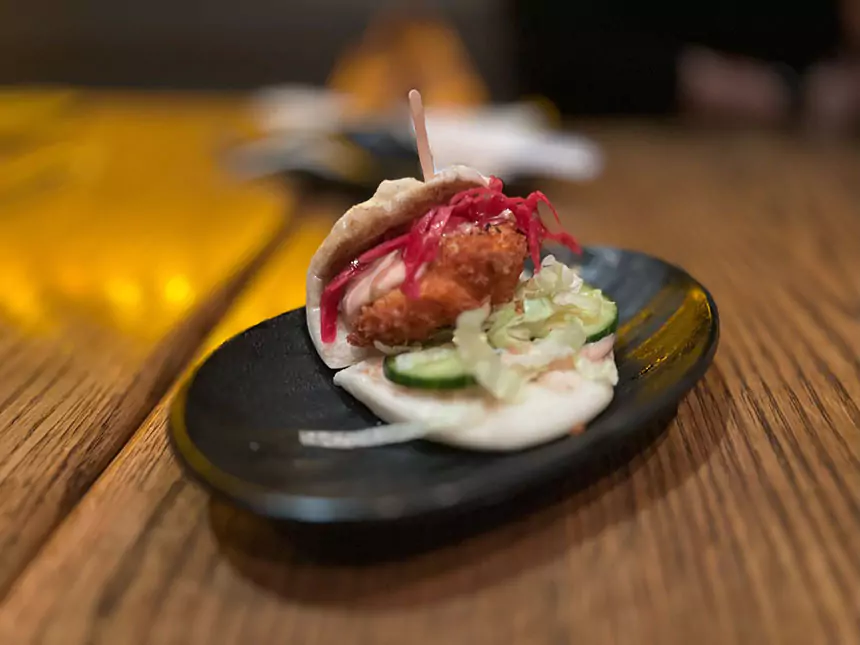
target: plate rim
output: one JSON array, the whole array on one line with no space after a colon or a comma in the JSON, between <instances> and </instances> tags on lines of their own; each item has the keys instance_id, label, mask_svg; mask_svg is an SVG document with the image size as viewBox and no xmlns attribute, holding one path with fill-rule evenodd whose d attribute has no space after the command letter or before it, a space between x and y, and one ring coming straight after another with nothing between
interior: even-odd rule
<instances>
[{"instance_id":1,"label":"plate rim","mask_svg":"<svg viewBox=\"0 0 860 645\"><path fill-rule=\"evenodd\" d=\"M249 331L303 307L299 307L265 319L231 336L204 357L187 373L169 405L167 431L170 447L182 470L209 492L220 498L269 519L310 524L354 523L370 523L407 520L440 513L471 509L492 504L492 500L482 498L480 483L454 501L446 504L430 491L424 491L386 510L376 501L354 498L311 496L288 494L242 479L215 466L191 440L185 421L186 403L189 391L201 369L223 348ZM711 315L706 348L686 378L674 382L666 388L667 395L648 402L640 409L635 422L625 419L602 432L581 435L574 453L581 453L601 444L618 440L618 432L627 427L628 431L647 428L674 406L678 405L701 380L712 365L720 341L720 317L717 305L710 291L688 271L655 255L639 251L605 245L588 245L583 250L594 252L619 252L655 260L684 274L705 294ZM553 474L545 471L535 476L536 468L521 466L512 472L508 463L508 472L503 474L501 482L494 478L492 489L503 488L507 497L533 487ZM547 469L556 472L572 459L572 454L562 452L547 460Z\"/></svg>"}]
</instances>

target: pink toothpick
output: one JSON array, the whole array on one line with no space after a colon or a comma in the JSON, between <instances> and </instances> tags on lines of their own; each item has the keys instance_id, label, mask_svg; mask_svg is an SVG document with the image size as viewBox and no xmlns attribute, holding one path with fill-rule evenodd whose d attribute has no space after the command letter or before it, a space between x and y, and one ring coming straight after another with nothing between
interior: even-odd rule
<instances>
[{"instance_id":1,"label":"pink toothpick","mask_svg":"<svg viewBox=\"0 0 860 645\"><path fill-rule=\"evenodd\" d=\"M426 126L424 109L420 92L413 88L408 95L412 119L414 126L417 149L424 179L426 182L434 177L434 168L432 154L430 149Z\"/></svg>"}]
</instances>

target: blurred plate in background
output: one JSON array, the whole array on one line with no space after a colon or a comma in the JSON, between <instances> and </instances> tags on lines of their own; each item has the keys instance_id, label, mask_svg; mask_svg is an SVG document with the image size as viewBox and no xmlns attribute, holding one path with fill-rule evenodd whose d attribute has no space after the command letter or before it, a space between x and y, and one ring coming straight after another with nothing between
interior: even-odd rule
<instances>
[{"instance_id":1,"label":"blurred plate in background","mask_svg":"<svg viewBox=\"0 0 860 645\"><path fill-rule=\"evenodd\" d=\"M405 102L401 109L371 117L354 115L349 111L349 98L327 90L299 87L262 90L253 103L261 138L238 145L229 155L232 170L244 178L281 174L303 177L371 192L384 179L418 175L420 171L411 125ZM588 138L552 129L546 111L536 104L519 103L506 105L465 108L427 108L427 125L437 169L456 164L464 164L509 182L535 177L574 181L589 181L600 173L603 163L600 147Z\"/></svg>"}]
</instances>

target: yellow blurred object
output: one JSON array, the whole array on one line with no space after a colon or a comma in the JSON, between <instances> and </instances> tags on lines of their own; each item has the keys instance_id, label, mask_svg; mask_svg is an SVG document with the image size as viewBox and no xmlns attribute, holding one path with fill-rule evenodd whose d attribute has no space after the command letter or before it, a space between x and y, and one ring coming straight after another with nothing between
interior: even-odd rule
<instances>
[{"instance_id":1,"label":"yellow blurred object","mask_svg":"<svg viewBox=\"0 0 860 645\"><path fill-rule=\"evenodd\" d=\"M230 310L206 341L198 360L202 359L230 337L261 321L305 304L305 279L307 267L314 252L330 231L333 222L332 217L311 214L295 224L295 228L284 245L278 250L243 292Z\"/></svg>"},{"instance_id":2,"label":"yellow blurred object","mask_svg":"<svg viewBox=\"0 0 860 645\"><path fill-rule=\"evenodd\" d=\"M58 88L4 89L0 87L0 137L11 137L29 134L44 136L54 129L62 128L65 122L64 115L73 105L79 94L72 89Z\"/></svg>"},{"instance_id":3,"label":"yellow blurred object","mask_svg":"<svg viewBox=\"0 0 860 645\"><path fill-rule=\"evenodd\" d=\"M247 125L243 102L235 98L196 98L180 95L88 94L85 102L74 103L67 94L48 95L37 91L31 96L24 92L0 92L0 130L15 142L0 154L0 319L28 333L46 333L58 327L81 322L114 331L147 350L271 241L283 224L289 201L282 190L271 185L237 183L218 167L219 146L224 137Z\"/></svg>"},{"instance_id":4,"label":"yellow blurred object","mask_svg":"<svg viewBox=\"0 0 860 645\"><path fill-rule=\"evenodd\" d=\"M487 88L475 69L459 36L454 29L441 22L385 15L370 27L359 44L348 49L337 63L329 79L330 87L351 97L355 116L370 116L385 112L402 103L409 89L416 87L421 90L425 105L435 107L473 107L486 103L488 96Z\"/></svg>"}]
</instances>

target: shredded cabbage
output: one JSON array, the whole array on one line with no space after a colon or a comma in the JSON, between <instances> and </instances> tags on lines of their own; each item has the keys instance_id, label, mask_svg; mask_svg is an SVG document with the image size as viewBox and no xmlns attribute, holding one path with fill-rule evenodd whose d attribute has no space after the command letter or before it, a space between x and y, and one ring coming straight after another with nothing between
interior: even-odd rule
<instances>
[{"instance_id":1,"label":"shredded cabbage","mask_svg":"<svg viewBox=\"0 0 860 645\"><path fill-rule=\"evenodd\" d=\"M583 284L581 277L567 265L557 260L552 255L548 255L541 261L541 271L519 285L517 295L521 300L533 297L552 297L557 294L566 293L578 293Z\"/></svg>"},{"instance_id":2,"label":"shredded cabbage","mask_svg":"<svg viewBox=\"0 0 860 645\"><path fill-rule=\"evenodd\" d=\"M479 309L463 312L458 316L454 334L454 341L463 363L478 383L497 399L509 401L516 398L525 382L524 378L515 370L503 364L501 355L491 346L483 329L484 324L490 313L490 305L485 305Z\"/></svg>"},{"instance_id":3,"label":"shredded cabbage","mask_svg":"<svg viewBox=\"0 0 860 645\"><path fill-rule=\"evenodd\" d=\"M544 298L531 298L523 301L523 322L528 323L543 322L552 316L556 311L551 300Z\"/></svg>"},{"instance_id":4,"label":"shredded cabbage","mask_svg":"<svg viewBox=\"0 0 860 645\"><path fill-rule=\"evenodd\" d=\"M544 338L553 331L599 319L608 303L601 291L584 285L580 276L572 269L549 254L543 261L541 271L536 275L521 282L514 296L514 301L497 308L490 316L487 335L490 342L495 348L524 350L535 339ZM577 351L585 343L585 336L577 335L571 346Z\"/></svg>"},{"instance_id":5,"label":"shredded cabbage","mask_svg":"<svg viewBox=\"0 0 860 645\"><path fill-rule=\"evenodd\" d=\"M578 356L587 339L585 325L602 319L604 307L612 306L600 290L587 286L576 272L550 255L543 260L540 272L521 281L511 302L497 307L491 311L488 306L461 314L457 321L454 340L464 364L479 384L497 398L507 400L514 398L526 382L551 369L578 369L585 378L618 383L617 369L612 359L594 362Z\"/></svg>"},{"instance_id":6,"label":"shredded cabbage","mask_svg":"<svg viewBox=\"0 0 860 645\"><path fill-rule=\"evenodd\" d=\"M576 323L565 327L552 330L547 336L529 343L526 350L519 352L504 352L503 363L518 368L529 376L535 376L553 364L557 364L564 359L575 356L579 348L583 346L585 339L585 333L580 324Z\"/></svg>"}]
</instances>

